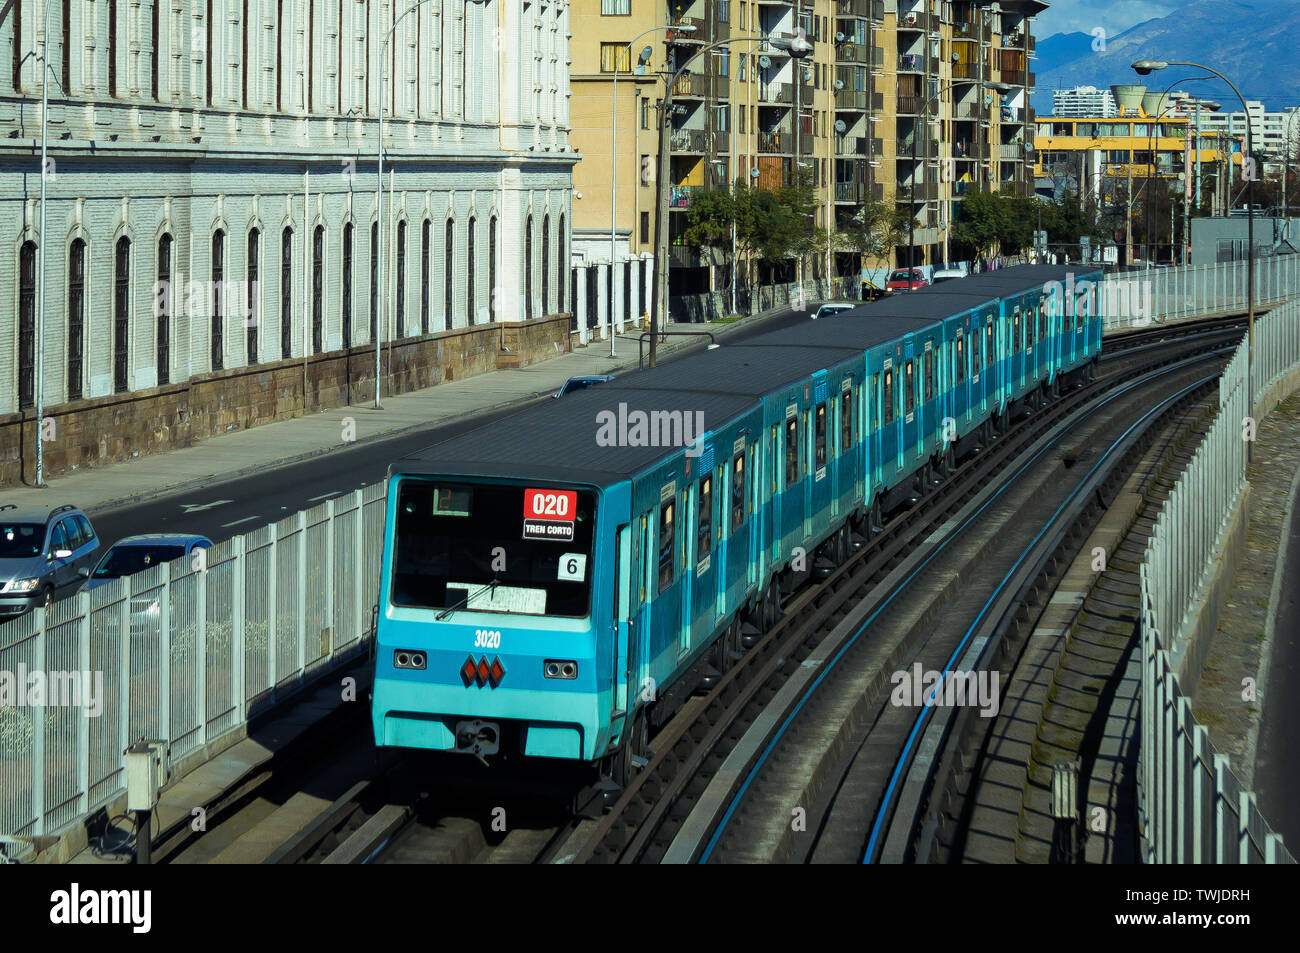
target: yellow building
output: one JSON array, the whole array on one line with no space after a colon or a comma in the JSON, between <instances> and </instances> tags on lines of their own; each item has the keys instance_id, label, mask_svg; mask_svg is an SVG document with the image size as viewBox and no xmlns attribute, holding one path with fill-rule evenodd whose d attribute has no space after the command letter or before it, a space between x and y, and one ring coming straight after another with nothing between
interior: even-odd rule
<instances>
[{"instance_id":1,"label":"yellow building","mask_svg":"<svg viewBox=\"0 0 1300 953\"><path fill-rule=\"evenodd\" d=\"M817 193L816 224L831 233L825 250L762 277L771 281L840 278L854 289L863 265L891 266L910 260L906 243L883 261L868 261L843 247L836 233L869 201L895 202L915 213L915 263L943 262L957 205L973 186L1032 194L1032 165L1025 144L1032 134L1030 18L1047 6L1039 0L789 0L571 0L571 142L582 157L574 172L573 264L578 268L574 301L588 312L578 324L600 329L609 310L616 320L647 311L655 245L659 111L666 75L685 68L673 92L670 146L668 228L671 296L731 290L730 254L711 255L684 242L691 199L701 189L723 189L736 182L776 189L805 169ZM611 255L611 193L616 190L612 270L607 265ZM736 269L742 289L746 266Z\"/></svg>"}]
</instances>

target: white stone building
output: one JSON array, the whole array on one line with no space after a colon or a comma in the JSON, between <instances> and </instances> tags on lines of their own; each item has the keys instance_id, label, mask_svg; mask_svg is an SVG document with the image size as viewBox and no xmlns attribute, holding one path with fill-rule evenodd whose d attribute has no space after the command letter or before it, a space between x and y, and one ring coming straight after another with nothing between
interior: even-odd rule
<instances>
[{"instance_id":1,"label":"white stone building","mask_svg":"<svg viewBox=\"0 0 1300 953\"><path fill-rule=\"evenodd\" d=\"M0 9L0 246L0 415L33 406L36 353L44 353L44 405L142 390L197 375L373 342L377 320L385 341L492 321L513 321L570 311L568 271L573 152L568 141L569 0L14 0ZM380 101L384 101L384 287L376 289L376 157ZM40 230L41 66L49 45L45 235ZM42 297L45 318L39 347L34 326ZM387 82L379 69L389 31Z\"/></svg>"}]
</instances>

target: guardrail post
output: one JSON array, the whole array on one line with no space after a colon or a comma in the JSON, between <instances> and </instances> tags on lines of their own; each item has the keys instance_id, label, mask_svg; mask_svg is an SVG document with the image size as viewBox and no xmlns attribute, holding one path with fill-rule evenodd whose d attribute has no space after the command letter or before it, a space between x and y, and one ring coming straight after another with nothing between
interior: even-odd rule
<instances>
[{"instance_id":1,"label":"guardrail post","mask_svg":"<svg viewBox=\"0 0 1300 953\"><path fill-rule=\"evenodd\" d=\"M116 613L118 617L118 631L121 637L119 680L119 721L120 733L116 756L123 758L127 747L136 739L130 738L131 686L131 641L130 618L130 593L129 580L119 579L110 584L122 595L119 601L111 607L106 606L103 611ZM125 788L125 775L123 774L122 787ZM125 761L121 761L121 769L123 773Z\"/></svg>"},{"instance_id":2,"label":"guardrail post","mask_svg":"<svg viewBox=\"0 0 1300 953\"><path fill-rule=\"evenodd\" d=\"M364 593L366 527L365 522L365 508L363 491L359 489L354 491L355 513L353 524L353 548L354 554L352 564L358 571L354 573L353 592L353 607L352 620L355 625L355 632L358 640L363 639L367 628L366 621L369 616L369 608L366 604Z\"/></svg>"},{"instance_id":3,"label":"guardrail post","mask_svg":"<svg viewBox=\"0 0 1300 953\"><path fill-rule=\"evenodd\" d=\"M1238 797L1238 828L1237 832L1238 854L1237 862L1244 865L1249 863L1250 859L1249 821L1253 803L1253 797L1248 791L1240 791Z\"/></svg>"},{"instance_id":4,"label":"guardrail post","mask_svg":"<svg viewBox=\"0 0 1300 953\"><path fill-rule=\"evenodd\" d=\"M232 587L231 598L232 620L232 650L231 689L237 717L241 723L247 721L247 699L245 687L247 652L246 631L246 537L242 534L232 538L230 542L232 549Z\"/></svg>"},{"instance_id":5,"label":"guardrail post","mask_svg":"<svg viewBox=\"0 0 1300 953\"><path fill-rule=\"evenodd\" d=\"M305 512L299 510L296 521L298 530L297 536L297 677L300 682L305 674L305 649L307 622L306 617L307 568L306 523Z\"/></svg>"},{"instance_id":6,"label":"guardrail post","mask_svg":"<svg viewBox=\"0 0 1300 953\"><path fill-rule=\"evenodd\" d=\"M160 635L159 639L160 655L158 668L159 672L159 737L166 740L170 743L175 740L172 736L170 724L170 700L171 684L170 677L171 643L170 620L171 613L170 584L170 572L164 569L164 583L159 598Z\"/></svg>"},{"instance_id":7,"label":"guardrail post","mask_svg":"<svg viewBox=\"0 0 1300 953\"><path fill-rule=\"evenodd\" d=\"M85 815L89 810L90 719L84 707L79 714L77 736L78 764L78 815ZM91 671L89 593L81 591L75 595L78 617L76 621L79 659L78 665L79 673L83 679L83 689L93 683L93 675ZM102 706L106 700L101 696L99 702ZM87 700L83 697L83 706Z\"/></svg>"},{"instance_id":8,"label":"guardrail post","mask_svg":"<svg viewBox=\"0 0 1300 953\"><path fill-rule=\"evenodd\" d=\"M335 627L334 614L334 600L335 584L334 575L335 533L337 529L336 510L334 498L326 501L327 515L325 566L325 577L326 583L324 587L325 610L324 619L327 630L330 634L329 650L325 654L326 658L332 657L338 641L338 634Z\"/></svg>"},{"instance_id":9,"label":"guardrail post","mask_svg":"<svg viewBox=\"0 0 1300 953\"><path fill-rule=\"evenodd\" d=\"M45 750L45 705L28 706L31 712L33 731L31 769L32 775L32 801L35 823L34 834L38 836L46 834L45 783L46 755ZM46 625L47 609L39 607L34 610L36 630L34 634L33 658L37 671L48 672L46 652Z\"/></svg>"},{"instance_id":10,"label":"guardrail post","mask_svg":"<svg viewBox=\"0 0 1300 953\"><path fill-rule=\"evenodd\" d=\"M266 570L268 578L267 593L267 687L273 699L279 679L278 667L278 572L280 523L272 524L272 529Z\"/></svg>"},{"instance_id":11,"label":"guardrail post","mask_svg":"<svg viewBox=\"0 0 1300 953\"><path fill-rule=\"evenodd\" d=\"M207 678L206 655L206 622L207 590L211 576L208 570L205 551L196 587L196 650L195 657L196 671L194 680L199 689L196 701L196 711L198 722L198 743L205 746L207 742Z\"/></svg>"},{"instance_id":12,"label":"guardrail post","mask_svg":"<svg viewBox=\"0 0 1300 953\"><path fill-rule=\"evenodd\" d=\"M1233 839L1227 816L1227 804L1226 779L1230 769L1227 755L1216 753L1213 757L1214 779L1214 826L1215 830L1214 863L1220 865L1228 863L1229 847Z\"/></svg>"}]
</instances>

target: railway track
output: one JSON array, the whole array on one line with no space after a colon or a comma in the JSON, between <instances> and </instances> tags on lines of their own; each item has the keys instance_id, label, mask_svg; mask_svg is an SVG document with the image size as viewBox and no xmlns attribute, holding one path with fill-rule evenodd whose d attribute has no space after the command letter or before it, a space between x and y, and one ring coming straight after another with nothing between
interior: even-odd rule
<instances>
[{"instance_id":1,"label":"railway track","mask_svg":"<svg viewBox=\"0 0 1300 953\"><path fill-rule=\"evenodd\" d=\"M1107 372L1101 379L1061 398L1028 419L1014 423L996 443L967 463L911 510L896 518L871 540L857 538L858 551L823 584L796 594L783 608L784 618L726 674L710 694L679 713L652 741L653 756L608 815L561 851L558 859L575 862L643 862L693 860L711 854L712 831L728 813L735 814L730 794L746 784L751 766L773 742L751 743L738 757L732 757L743 739L771 739L783 731L798 701L780 695L796 672L806 681L827 659L813 654L830 633L850 626L852 614L860 621L872 592L910 560L911 566L928 558L947 536L958 513L992 488L1014 461L1053 430L1068 431L1067 422L1107 395L1163 367L1236 344L1236 321L1210 321L1194 329L1153 328L1126 337L1123 346L1107 354ZM918 733L909 731L901 766L894 760L894 787L906 786ZM765 811L786 827L792 809L809 807L796 801ZM895 671L900 659L884 655L878 672ZM797 776L808 764L799 762L791 771ZM852 737L831 739L833 744L847 744ZM702 807L711 785L716 794Z\"/></svg>"}]
</instances>

